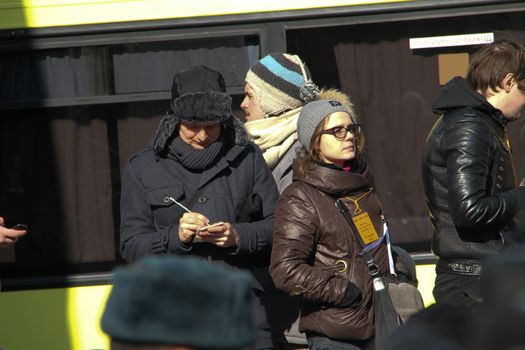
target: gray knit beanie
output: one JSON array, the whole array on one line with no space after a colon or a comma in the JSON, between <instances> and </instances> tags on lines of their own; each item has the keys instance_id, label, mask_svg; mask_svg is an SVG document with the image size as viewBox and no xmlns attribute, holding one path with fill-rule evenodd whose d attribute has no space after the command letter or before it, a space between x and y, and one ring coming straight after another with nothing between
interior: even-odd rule
<instances>
[{"instance_id":1,"label":"gray knit beanie","mask_svg":"<svg viewBox=\"0 0 525 350\"><path fill-rule=\"evenodd\" d=\"M252 88L260 105L261 109L266 116L275 116L289 110L295 109L302 106L307 103L316 99L319 93L318 87L312 82L310 74L306 66L297 55L281 53L276 53L267 55L254 64L247 73L245 80L248 85Z\"/></svg>"},{"instance_id":2,"label":"gray knit beanie","mask_svg":"<svg viewBox=\"0 0 525 350\"><path fill-rule=\"evenodd\" d=\"M333 113L338 111L345 112L351 115L350 111L339 102L331 100L317 100L309 103L304 106L301 111L298 119L297 126L298 137L301 144L307 149L310 147L310 143L315 129L324 118Z\"/></svg>"}]
</instances>

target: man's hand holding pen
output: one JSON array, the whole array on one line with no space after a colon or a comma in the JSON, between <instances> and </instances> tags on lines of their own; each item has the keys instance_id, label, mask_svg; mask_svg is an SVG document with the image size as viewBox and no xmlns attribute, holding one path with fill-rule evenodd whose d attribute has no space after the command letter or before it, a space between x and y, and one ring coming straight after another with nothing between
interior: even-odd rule
<instances>
[{"instance_id":1,"label":"man's hand holding pen","mask_svg":"<svg viewBox=\"0 0 525 350\"><path fill-rule=\"evenodd\" d=\"M223 248L239 244L238 243L238 235L232 227L230 223L224 222L219 222L209 225L209 219L200 213L192 212L185 212L179 221L179 237L180 241L186 244L193 243L194 239L202 242L206 242Z\"/></svg>"},{"instance_id":2,"label":"man's hand holding pen","mask_svg":"<svg viewBox=\"0 0 525 350\"><path fill-rule=\"evenodd\" d=\"M186 244L190 244L193 240L199 229L200 228L207 225L210 219L199 213L193 212L185 212L179 221L179 237L180 241Z\"/></svg>"}]
</instances>

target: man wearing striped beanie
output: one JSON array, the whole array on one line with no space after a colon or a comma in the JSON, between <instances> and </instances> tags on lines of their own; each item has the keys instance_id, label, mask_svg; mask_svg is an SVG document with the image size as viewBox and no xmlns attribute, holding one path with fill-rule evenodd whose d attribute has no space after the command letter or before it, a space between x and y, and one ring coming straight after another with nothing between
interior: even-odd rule
<instances>
[{"instance_id":1,"label":"man wearing striped beanie","mask_svg":"<svg viewBox=\"0 0 525 350\"><path fill-rule=\"evenodd\" d=\"M337 100L351 112L353 118L357 121L350 98L340 91L333 89L325 89L321 91L313 82L308 68L299 56L286 53L275 53L267 55L255 63L248 71L245 80L245 97L241 104L246 119L245 128L252 141L259 146L276 182L280 193L292 182L292 164L301 145L297 135L297 121L304 104L318 99ZM264 286L269 300L265 303L270 324L275 337L274 342L277 349L283 348L292 349L307 349L307 342L304 334L299 332L297 316L299 312L297 301L282 294L275 291L272 286ZM266 273L257 270L256 275ZM285 338L287 345L282 344Z\"/></svg>"},{"instance_id":2,"label":"man wearing striped beanie","mask_svg":"<svg viewBox=\"0 0 525 350\"><path fill-rule=\"evenodd\" d=\"M297 141L297 122L300 111L306 103L319 99L337 100L350 110L354 118L353 106L348 96L336 89L325 89L321 91L313 81L306 65L299 56L286 53L274 53L265 56L254 64L247 73L245 80L245 97L240 106L244 110L246 122L245 127L252 141L260 148L277 184L280 193L292 182L292 163L301 144Z\"/></svg>"},{"instance_id":3,"label":"man wearing striped beanie","mask_svg":"<svg viewBox=\"0 0 525 350\"><path fill-rule=\"evenodd\" d=\"M253 142L259 146L268 165L272 170L280 192L291 183L292 167L292 162L296 155L295 149L299 147L297 140L297 120L302 106L318 97L319 89L312 81L307 67L297 55L282 53L274 53L264 57L254 64L247 73L245 80L245 97L240 107L245 111L246 122L245 127Z\"/></svg>"},{"instance_id":4,"label":"man wearing striped beanie","mask_svg":"<svg viewBox=\"0 0 525 350\"><path fill-rule=\"evenodd\" d=\"M246 82L253 91L256 96L260 96L259 101L261 109L265 117L276 116L287 111L301 107L306 103L315 100L319 93L319 89L311 80L310 74L306 66L297 55L286 54L282 53L276 53L267 55L252 66L246 76ZM258 117L247 113L247 120Z\"/></svg>"}]
</instances>

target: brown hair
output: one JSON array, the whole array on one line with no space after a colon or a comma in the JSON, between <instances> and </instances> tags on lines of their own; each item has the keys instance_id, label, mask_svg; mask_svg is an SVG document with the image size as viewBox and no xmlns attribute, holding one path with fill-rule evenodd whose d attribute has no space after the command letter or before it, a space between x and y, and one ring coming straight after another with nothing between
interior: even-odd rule
<instances>
[{"instance_id":1,"label":"brown hair","mask_svg":"<svg viewBox=\"0 0 525 350\"><path fill-rule=\"evenodd\" d=\"M474 90L479 90L484 95L489 88L495 91L500 87L500 83L505 77L509 73L513 74L515 81L518 85L519 90L525 92L525 48L519 43L506 39L499 39L488 45L484 46L477 52L473 56L468 69L466 79L469 84Z\"/></svg>"},{"instance_id":2,"label":"brown hair","mask_svg":"<svg viewBox=\"0 0 525 350\"><path fill-rule=\"evenodd\" d=\"M303 176L307 170L312 170L316 166L315 162L321 162L320 147L320 141L321 133L326 125L330 116L329 114L318 124L313 133L310 144L308 149L303 147L299 149L297 153L298 165L297 171L299 176ZM360 152L361 153L364 148L365 143L365 139L362 131L359 135L355 135L355 140L354 142L356 150L356 158ZM352 123L354 120L352 116L351 116Z\"/></svg>"}]
</instances>

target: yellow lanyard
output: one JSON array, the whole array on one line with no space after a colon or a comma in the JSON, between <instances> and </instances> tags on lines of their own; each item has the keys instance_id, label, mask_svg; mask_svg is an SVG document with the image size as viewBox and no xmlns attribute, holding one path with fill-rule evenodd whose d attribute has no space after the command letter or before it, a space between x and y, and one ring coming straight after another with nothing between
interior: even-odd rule
<instances>
[{"instance_id":1,"label":"yellow lanyard","mask_svg":"<svg viewBox=\"0 0 525 350\"><path fill-rule=\"evenodd\" d=\"M355 199L348 196L344 198L347 199L351 201L354 204L355 208L353 212L354 215L360 214L362 211L359 205L359 201L364 198L368 196L372 191L370 190Z\"/></svg>"}]
</instances>

